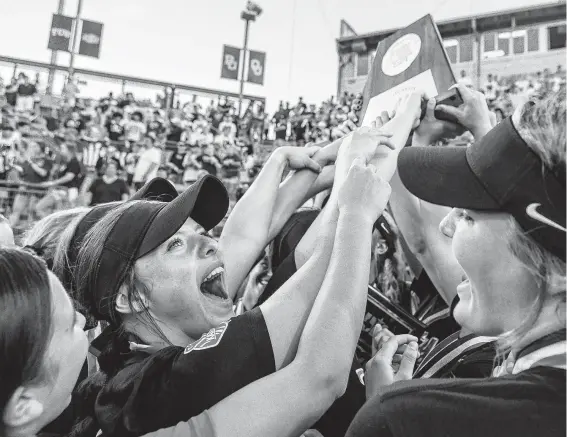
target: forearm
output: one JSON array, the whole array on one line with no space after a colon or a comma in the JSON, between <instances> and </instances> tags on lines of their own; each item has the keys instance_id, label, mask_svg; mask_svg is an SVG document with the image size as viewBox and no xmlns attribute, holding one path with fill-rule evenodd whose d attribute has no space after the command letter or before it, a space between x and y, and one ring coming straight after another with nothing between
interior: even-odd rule
<instances>
[{"instance_id":1,"label":"forearm","mask_svg":"<svg viewBox=\"0 0 567 437\"><path fill-rule=\"evenodd\" d=\"M333 216L337 214L338 208L338 190L332 190L326 205L315 219L307 231L303 236L297 245L294 252L295 264L298 269L302 267L312 255L318 244L318 238L320 231L322 225L332 219Z\"/></svg>"},{"instance_id":2,"label":"forearm","mask_svg":"<svg viewBox=\"0 0 567 437\"><path fill-rule=\"evenodd\" d=\"M371 241L373 222L368 218L359 214L341 212L338 222L336 236L331 258L323 283L315 301L301 338L296 360L304 359L317 369L318 373L337 376L340 380L342 389L346 388L346 383L362 325L365 311L370 263Z\"/></svg>"},{"instance_id":3,"label":"forearm","mask_svg":"<svg viewBox=\"0 0 567 437\"><path fill-rule=\"evenodd\" d=\"M327 410L337 397L337 392L333 383L324 375L318 374L308 363L295 361L285 368L250 384L220 402L208 410L215 429L217 437L283 437L299 435L315 423ZM254 420L242 420L243 417L254 417ZM258 416L258 411L263 411Z\"/></svg>"},{"instance_id":4,"label":"forearm","mask_svg":"<svg viewBox=\"0 0 567 437\"><path fill-rule=\"evenodd\" d=\"M396 173L391 182L392 192L390 199L391 210L397 225L406 242L409 249L417 259L423 267L443 299L450 304L455 296L457 285L461 282L463 272L452 251L451 240L439 231L439 224L450 210L450 208L432 204L420 200L407 190Z\"/></svg>"},{"instance_id":5,"label":"forearm","mask_svg":"<svg viewBox=\"0 0 567 437\"><path fill-rule=\"evenodd\" d=\"M62 177L54 180L50 182L50 185L55 186L64 184L70 182L72 179L73 181L74 175L72 174L67 174Z\"/></svg>"},{"instance_id":6,"label":"forearm","mask_svg":"<svg viewBox=\"0 0 567 437\"><path fill-rule=\"evenodd\" d=\"M273 240L296 210L308 200L320 192L332 186L334 178L335 165L326 165L326 159L318 158L319 152L312 157L323 168L321 173L317 174L310 170L305 169L295 172L282 183L279 188L269 232L268 242Z\"/></svg>"},{"instance_id":7,"label":"forearm","mask_svg":"<svg viewBox=\"0 0 567 437\"><path fill-rule=\"evenodd\" d=\"M30 162L31 167L35 173L42 177L45 177L47 174L47 170L44 169L32 162Z\"/></svg>"},{"instance_id":8,"label":"forearm","mask_svg":"<svg viewBox=\"0 0 567 437\"><path fill-rule=\"evenodd\" d=\"M272 343L277 370L289 363L295 355L299 340L313 304L325 277L334 242L338 217L338 210L328 213L328 220L320 225L317 248L310 259L269 299L261 307L266 322Z\"/></svg>"},{"instance_id":9,"label":"forearm","mask_svg":"<svg viewBox=\"0 0 567 437\"><path fill-rule=\"evenodd\" d=\"M243 237L250 235L251 238L261 240L264 246L269 243L268 237L278 193L279 187L286 164L284 157L278 154L271 157L267 162L254 182L235 206L228 219L222 233L227 235L235 233Z\"/></svg>"},{"instance_id":10,"label":"forearm","mask_svg":"<svg viewBox=\"0 0 567 437\"><path fill-rule=\"evenodd\" d=\"M386 124L382 129L393 134L391 141L394 146L393 150L384 145L379 145L377 149L376 153L370 163L376 167L381 178L387 181L391 179L396 171L398 155L405 146L411 131L413 120L403 114L399 114Z\"/></svg>"}]
</instances>

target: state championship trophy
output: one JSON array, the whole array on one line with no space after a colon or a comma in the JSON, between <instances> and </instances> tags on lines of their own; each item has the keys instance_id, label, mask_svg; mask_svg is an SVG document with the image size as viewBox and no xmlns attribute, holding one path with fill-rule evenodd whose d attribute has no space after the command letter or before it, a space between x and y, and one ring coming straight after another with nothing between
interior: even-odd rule
<instances>
[{"instance_id":1,"label":"state championship trophy","mask_svg":"<svg viewBox=\"0 0 567 437\"><path fill-rule=\"evenodd\" d=\"M379 42L376 54L362 97L353 103L352 111L361 111L362 117L357 114L362 126L368 126L385 110L391 115L399 99L418 89L425 92L427 99L435 97L438 104L458 106L463 102L457 89L448 89L457 83L436 24L429 14ZM382 293L374 287L369 287L369 292L365 320L356 355L363 361L367 361L371 356L371 330L378 323L396 334L410 333L420 338L420 350L422 358L437 343L438 339L429 337L426 325L419 319L397 304L392 302ZM436 113L436 118L442 118L441 114Z\"/></svg>"}]
</instances>

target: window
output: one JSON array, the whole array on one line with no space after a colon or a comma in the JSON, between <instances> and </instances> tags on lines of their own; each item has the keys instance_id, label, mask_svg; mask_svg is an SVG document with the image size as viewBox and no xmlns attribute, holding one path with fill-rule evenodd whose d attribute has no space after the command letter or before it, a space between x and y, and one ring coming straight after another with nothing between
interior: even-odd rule
<instances>
[{"instance_id":1,"label":"window","mask_svg":"<svg viewBox=\"0 0 567 437\"><path fill-rule=\"evenodd\" d=\"M491 52L495 50L495 44L494 39L495 41L495 35L493 32L489 32L484 35L484 51L487 52Z\"/></svg>"},{"instance_id":2,"label":"window","mask_svg":"<svg viewBox=\"0 0 567 437\"><path fill-rule=\"evenodd\" d=\"M459 62L469 62L473 60L473 40L471 36L466 36L461 38L460 43L460 51Z\"/></svg>"},{"instance_id":3,"label":"window","mask_svg":"<svg viewBox=\"0 0 567 437\"><path fill-rule=\"evenodd\" d=\"M458 44L459 46L458 40L452 39L454 40L448 40L444 41L445 50L446 50L450 63L457 63L457 56Z\"/></svg>"},{"instance_id":4,"label":"window","mask_svg":"<svg viewBox=\"0 0 567 437\"><path fill-rule=\"evenodd\" d=\"M533 29L528 29L527 34L527 51L530 52L539 51L539 29L537 28L531 28Z\"/></svg>"},{"instance_id":5,"label":"window","mask_svg":"<svg viewBox=\"0 0 567 437\"><path fill-rule=\"evenodd\" d=\"M512 32L513 42L513 53L516 54L523 54L525 51L525 41L527 32L524 30L519 30L521 31L516 31Z\"/></svg>"},{"instance_id":6,"label":"window","mask_svg":"<svg viewBox=\"0 0 567 437\"><path fill-rule=\"evenodd\" d=\"M562 25L554 26L548 28L548 34L549 50L564 48L566 47L566 24Z\"/></svg>"},{"instance_id":7,"label":"window","mask_svg":"<svg viewBox=\"0 0 567 437\"><path fill-rule=\"evenodd\" d=\"M510 36L511 36L510 32L505 32L498 34L498 51L501 51L503 56L509 55L510 53Z\"/></svg>"},{"instance_id":8,"label":"window","mask_svg":"<svg viewBox=\"0 0 567 437\"><path fill-rule=\"evenodd\" d=\"M368 54L359 53L357 57L357 66L356 73L357 71L357 76L364 76L368 75L369 69L369 58Z\"/></svg>"}]
</instances>

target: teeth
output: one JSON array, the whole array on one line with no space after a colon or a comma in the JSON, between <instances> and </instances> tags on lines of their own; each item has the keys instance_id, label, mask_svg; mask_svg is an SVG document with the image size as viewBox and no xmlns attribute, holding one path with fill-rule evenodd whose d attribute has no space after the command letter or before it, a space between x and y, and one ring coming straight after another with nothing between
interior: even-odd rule
<instances>
[{"instance_id":1,"label":"teeth","mask_svg":"<svg viewBox=\"0 0 567 437\"><path fill-rule=\"evenodd\" d=\"M212 279L216 276L221 274L224 273L224 268L222 267L217 267L212 271L204 278L203 282L206 282Z\"/></svg>"}]
</instances>

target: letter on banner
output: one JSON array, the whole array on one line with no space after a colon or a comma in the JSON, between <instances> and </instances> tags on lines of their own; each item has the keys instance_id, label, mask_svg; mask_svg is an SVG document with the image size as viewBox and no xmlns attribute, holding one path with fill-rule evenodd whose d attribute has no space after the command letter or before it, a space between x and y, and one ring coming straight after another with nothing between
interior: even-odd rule
<instances>
[{"instance_id":1,"label":"letter on banner","mask_svg":"<svg viewBox=\"0 0 567 437\"><path fill-rule=\"evenodd\" d=\"M101 44L103 25L102 23L83 20L83 24L82 29L79 50L79 54L92 57L99 58Z\"/></svg>"},{"instance_id":2,"label":"letter on banner","mask_svg":"<svg viewBox=\"0 0 567 437\"><path fill-rule=\"evenodd\" d=\"M73 22L73 18L58 14L53 14L53 16L48 45L48 49L53 50L69 52Z\"/></svg>"},{"instance_id":3,"label":"letter on banner","mask_svg":"<svg viewBox=\"0 0 567 437\"><path fill-rule=\"evenodd\" d=\"M224 45L223 48L222 67L221 74L221 78L231 79L234 80L238 80L239 67L240 61L240 55L241 51L240 48Z\"/></svg>"},{"instance_id":4,"label":"letter on banner","mask_svg":"<svg viewBox=\"0 0 567 437\"><path fill-rule=\"evenodd\" d=\"M251 49L249 56L248 75L247 82L263 85L264 82L265 66L266 53L264 52L252 51Z\"/></svg>"}]
</instances>

